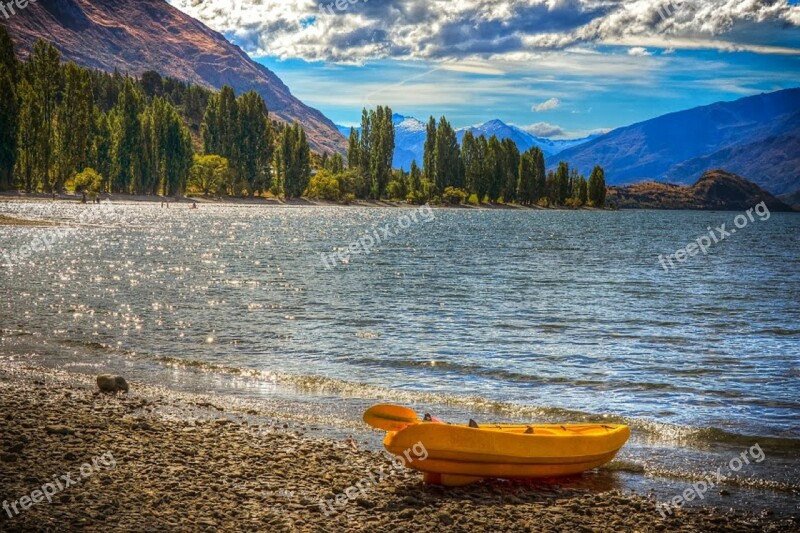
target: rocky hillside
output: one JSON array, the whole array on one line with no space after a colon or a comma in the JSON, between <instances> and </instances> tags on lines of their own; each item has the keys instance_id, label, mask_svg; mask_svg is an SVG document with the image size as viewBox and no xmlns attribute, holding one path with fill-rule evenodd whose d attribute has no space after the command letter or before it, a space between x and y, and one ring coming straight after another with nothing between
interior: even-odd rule
<instances>
[{"instance_id":1,"label":"rocky hillside","mask_svg":"<svg viewBox=\"0 0 800 533\"><path fill-rule=\"evenodd\" d=\"M0 18L14 38L19 54L24 57L28 55L36 39L41 38L52 42L66 59L86 67L107 71L117 70L134 75L150 70L184 81L214 89L230 84L238 93L254 89L261 94L274 117L284 121L300 121L306 129L312 149L316 151L344 151L347 142L330 120L317 110L309 107L292 95L288 87L269 69L253 61L238 47L227 41L225 37L171 6L163 0L38 0L8 19Z\"/></svg>"},{"instance_id":2,"label":"rocky hillside","mask_svg":"<svg viewBox=\"0 0 800 533\"><path fill-rule=\"evenodd\" d=\"M741 177L723 170L714 170L705 173L693 186L684 186L654 182L646 182L624 187L608 187L607 203L622 208L685 209L730 210L746 210L763 201L771 211L792 211L791 207L757 185Z\"/></svg>"}]
</instances>

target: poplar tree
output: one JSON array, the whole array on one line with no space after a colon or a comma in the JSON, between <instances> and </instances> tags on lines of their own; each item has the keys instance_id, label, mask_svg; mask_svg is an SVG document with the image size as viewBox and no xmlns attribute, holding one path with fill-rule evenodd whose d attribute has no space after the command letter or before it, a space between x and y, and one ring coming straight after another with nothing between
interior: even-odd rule
<instances>
[{"instance_id":1,"label":"poplar tree","mask_svg":"<svg viewBox=\"0 0 800 533\"><path fill-rule=\"evenodd\" d=\"M360 168L360 137L358 131L354 128L351 127L349 139L348 154L348 168L351 170L356 170Z\"/></svg>"},{"instance_id":2,"label":"poplar tree","mask_svg":"<svg viewBox=\"0 0 800 533\"><path fill-rule=\"evenodd\" d=\"M605 203L606 191L606 186L604 173L604 169L599 165L594 167L590 176L588 184L588 199L591 204L596 207L603 207Z\"/></svg>"},{"instance_id":3,"label":"poplar tree","mask_svg":"<svg viewBox=\"0 0 800 533\"><path fill-rule=\"evenodd\" d=\"M392 165L395 143L394 126L392 120L392 110L388 107L378 106L375 112L370 113L370 132L371 136L370 149L370 161L371 195L373 199L379 199L383 197L392 175Z\"/></svg>"},{"instance_id":4,"label":"poplar tree","mask_svg":"<svg viewBox=\"0 0 800 533\"><path fill-rule=\"evenodd\" d=\"M30 194L36 187L35 170L37 161L36 146L39 133L38 129L41 125L41 119L39 109L32 85L29 81L27 76L22 76L18 85L18 93L20 104L18 135L17 173L21 176L23 189Z\"/></svg>"},{"instance_id":5,"label":"poplar tree","mask_svg":"<svg viewBox=\"0 0 800 533\"><path fill-rule=\"evenodd\" d=\"M436 121L432 115L426 127L426 139L424 144L423 165L423 171L425 179L431 183L435 183L436 169L436 144L437 126Z\"/></svg>"},{"instance_id":6,"label":"poplar tree","mask_svg":"<svg viewBox=\"0 0 800 533\"><path fill-rule=\"evenodd\" d=\"M92 125L94 103L91 87L91 77L88 71L77 66L73 62L69 62L64 69L64 84L63 97L56 113L56 122L55 133L57 161L57 176L55 186L57 190L62 189L66 181L73 175L88 166L92 137Z\"/></svg>"},{"instance_id":7,"label":"poplar tree","mask_svg":"<svg viewBox=\"0 0 800 533\"><path fill-rule=\"evenodd\" d=\"M13 172L17 157L17 141L19 118L19 111L17 97L11 70L4 63L0 63L0 190L12 189L13 183Z\"/></svg>"},{"instance_id":8,"label":"poplar tree","mask_svg":"<svg viewBox=\"0 0 800 533\"><path fill-rule=\"evenodd\" d=\"M501 195L504 181L506 176L505 165L505 157L503 145L494 134L488 141L486 162L486 171L488 178L487 195L491 203L496 203Z\"/></svg>"},{"instance_id":9,"label":"poplar tree","mask_svg":"<svg viewBox=\"0 0 800 533\"><path fill-rule=\"evenodd\" d=\"M16 89L18 66L15 56L13 42L4 27L0 26L0 190L5 190L13 187L13 173L17 158L18 128L20 121L17 90Z\"/></svg>"},{"instance_id":10,"label":"poplar tree","mask_svg":"<svg viewBox=\"0 0 800 533\"><path fill-rule=\"evenodd\" d=\"M273 158L273 145L271 125L268 118L268 111L265 103L260 95L253 90L241 96L237 101L237 120L236 135L234 142L238 156L232 161L235 171L245 188L249 196L253 196L270 188L272 180L270 164Z\"/></svg>"},{"instance_id":11,"label":"poplar tree","mask_svg":"<svg viewBox=\"0 0 800 533\"><path fill-rule=\"evenodd\" d=\"M440 120L436 133L435 140L435 160L434 164L435 172L435 177L434 182L436 187L437 193L441 194L446 187L456 187L463 188L463 172L460 149L455 131L444 116Z\"/></svg>"},{"instance_id":12,"label":"poplar tree","mask_svg":"<svg viewBox=\"0 0 800 533\"><path fill-rule=\"evenodd\" d=\"M143 150L142 127L140 117L142 109L142 99L131 78L126 78L123 84L118 101L111 112L112 148L112 169L111 186L112 192L142 194L143 190L141 177Z\"/></svg>"},{"instance_id":13,"label":"poplar tree","mask_svg":"<svg viewBox=\"0 0 800 533\"><path fill-rule=\"evenodd\" d=\"M34 45L31 57L31 70L33 101L40 122L35 127L34 171L42 180L46 190L50 190L58 184L51 171L53 167L55 138L55 116L57 104L61 94L61 71L59 65L60 55L54 46L39 39Z\"/></svg>"}]
</instances>

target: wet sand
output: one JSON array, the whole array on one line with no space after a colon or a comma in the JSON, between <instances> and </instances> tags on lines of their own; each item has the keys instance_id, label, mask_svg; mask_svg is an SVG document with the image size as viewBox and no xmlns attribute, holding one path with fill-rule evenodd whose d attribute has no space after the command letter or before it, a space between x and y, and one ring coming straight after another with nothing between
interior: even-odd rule
<instances>
[{"instance_id":1,"label":"wet sand","mask_svg":"<svg viewBox=\"0 0 800 533\"><path fill-rule=\"evenodd\" d=\"M359 443L307 437L302 430L277 420L257 426L247 422L256 411L239 411L215 398L175 393L133 382L129 394L102 395L94 384L94 377L13 365L0 366L0 503L7 503L11 511L0 510L0 531L71 530L108 531L506 531L799 531L796 521L705 509L684 509L662 519L651 500L634 495L560 487L556 482L531 484L495 481L454 489L424 486L418 472L396 473L386 454L359 449ZM332 500L369 474L377 481L339 507L321 507L321 500ZM51 495L52 504L34 491L70 473L73 484ZM27 510L22 510L22 497L33 497Z\"/></svg>"}]
</instances>

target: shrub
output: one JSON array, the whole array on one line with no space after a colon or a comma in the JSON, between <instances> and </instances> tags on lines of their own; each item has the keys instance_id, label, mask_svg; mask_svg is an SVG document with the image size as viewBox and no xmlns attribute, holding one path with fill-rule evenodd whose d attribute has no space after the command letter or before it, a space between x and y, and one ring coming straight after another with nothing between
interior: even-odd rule
<instances>
[{"instance_id":1,"label":"shrub","mask_svg":"<svg viewBox=\"0 0 800 533\"><path fill-rule=\"evenodd\" d=\"M451 187L447 187L444 191L442 199L446 203L452 205L459 205L465 201L468 195L463 189Z\"/></svg>"},{"instance_id":2,"label":"shrub","mask_svg":"<svg viewBox=\"0 0 800 533\"><path fill-rule=\"evenodd\" d=\"M103 177L96 171L92 168L88 167L81 172L74 175L72 179L73 185L75 192L95 194L102 192L103 188Z\"/></svg>"},{"instance_id":3,"label":"shrub","mask_svg":"<svg viewBox=\"0 0 800 533\"><path fill-rule=\"evenodd\" d=\"M341 197L340 183L336 176L332 175L328 170L321 170L311 177L309 184L305 192L306 197L312 199L320 199L330 201L339 201Z\"/></svg>"}]
</instances>

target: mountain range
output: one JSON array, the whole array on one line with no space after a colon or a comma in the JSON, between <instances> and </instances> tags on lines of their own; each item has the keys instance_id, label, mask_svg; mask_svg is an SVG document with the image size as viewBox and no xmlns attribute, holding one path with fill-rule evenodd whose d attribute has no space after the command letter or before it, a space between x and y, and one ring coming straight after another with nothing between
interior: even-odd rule
<instances>
[{"instance_id":1,"label":"mountain range","mask_svg":"<svg viewBox=\"0 0 800 533\"><path fill-rule=\"evenodd\" d=\"M224 36L161 0L40 0L3 22L14 39L18 55L26 58L38 38L54 43L65 59L86 67L111 72L115 70L137 76L149 70L183 81L214 89L229 85L238 93L254 90L263 97L273 117L286 122L300 121L305 128L311 145L315 151L345 151L347 142L339 133L334 124L319 111L308 106L292 95L289 89L272 71L250 59L241 49L228 41Z\"/></svg>"},{"instance_id":2,"label":"mountain range","mask_svg":"<svg viewBox=\"0 0 800 533\"><path fill-rule=\"evenodd\" d=\"M604 167L608 184L623 184L651 180L691 185L699 174L720 167L751 180L774 194L781 194L800 189L800 87L742 98L731 102L720 102L666 115L615 130L590 141L557 154L557 159L566 161L587 175L597 163ZM552 159L548 163L549 167L558 162Z\"/></svg>"},{"instance_id":3,"label":"mountain range","mask_svg":"<svg viewBox=\"0 0 800 533\"><path fill-rule=\"evenodd\" d=\"M466 132L470 131L476 136L484 136L489 139L494 134L501 140L509 138L513 140L521 151L525 151L534 146L539 147L548 159L566 149L590 141L600 135L595 135L579 139L557 140L537 137L526 131L516 126L507 124L500 120L495 119L482 124L456 130L457 140L461 143ZM408 171L413 160L419 165L422 165L426 135L426 124L416 118L394 113L393 122L395 126L395 150L393 166ZM350 127L336 125L340 132L349 137ZM360 132L361 128L357 126L356 130Z\"/></svg>"},{"instance_id":4,"label":"mountain range","mask_svg":"<svg viewBox=\"0 0 800 533\"><path fill-rule=\"evenodd\" d=\"M544 152L549 169L554 169L559 161L565 161L587 176L597 164L604 167L608 184L617 185L651 181L690 185L701 175L710 170L721 168L746 178L775 194L785 194L800 190L800 87L742 98L731 102L720 102L666 115L582 139L556 140L537 137L519 127L495 119L480 125L455 130L460 143L467 130L481 136L513 139L522 152L536 145ZM426 133L425 124L416 118L395 114L393 118L396 132L395 167L408 170L413 159L421 164ZM349 128L337 126L344 135L349 135Z\"/></svg>"}]
</instances>

